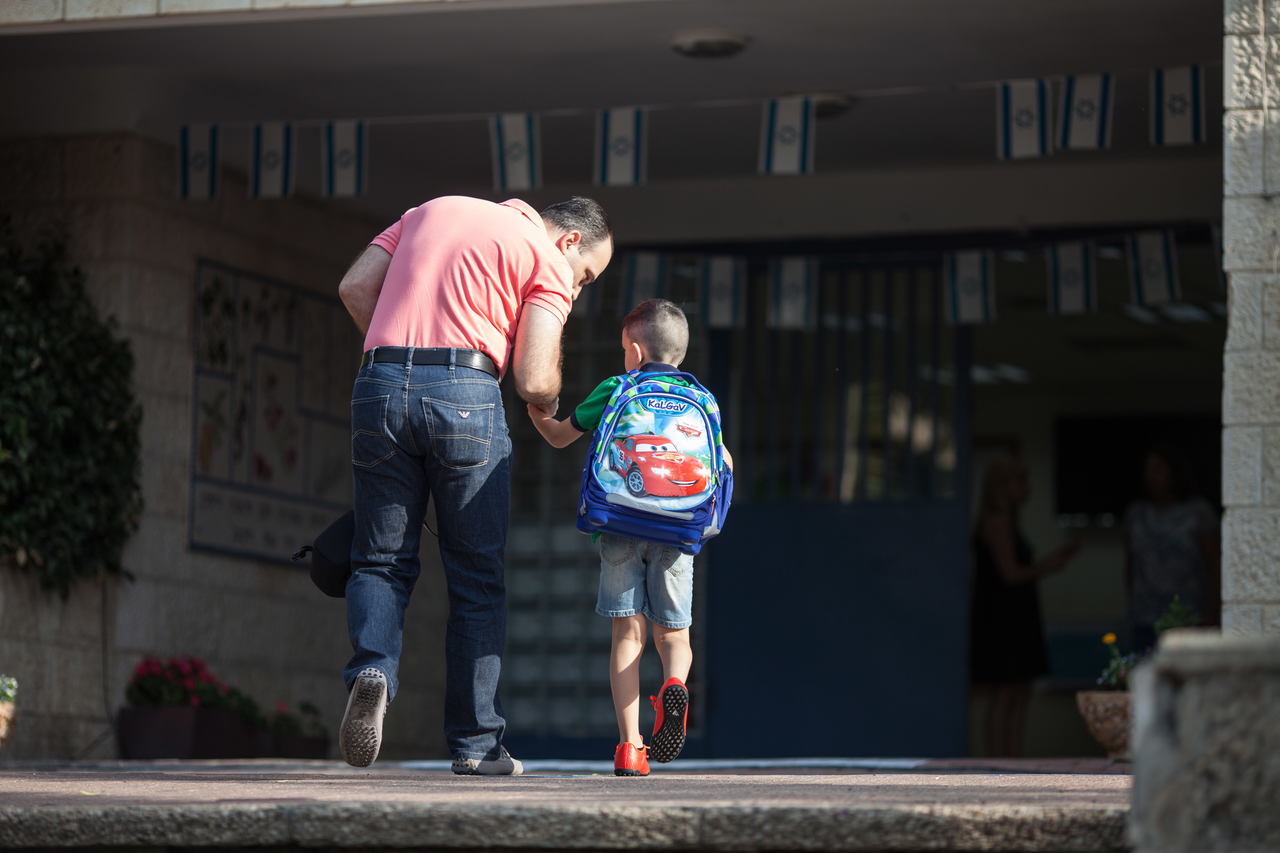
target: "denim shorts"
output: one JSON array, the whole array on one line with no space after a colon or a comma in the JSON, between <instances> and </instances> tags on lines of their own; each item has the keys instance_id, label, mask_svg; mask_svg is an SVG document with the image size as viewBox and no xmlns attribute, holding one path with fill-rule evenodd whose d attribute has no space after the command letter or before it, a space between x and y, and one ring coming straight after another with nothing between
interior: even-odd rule
<instances>
[{"instance_id":1,"label":"denim shorts","mask_svg":"<svg viewBox=\"0 0 1280 853\"><path fill-rule=\"evenodd\" d=\"M676 548L655 543L602 533L598 543L601 557L601 572L596 612L603 616L615 618L642 614L654 623L670 629L683 629L692 625L693 556L683 553Z\"/></svg>"}]
</instances>

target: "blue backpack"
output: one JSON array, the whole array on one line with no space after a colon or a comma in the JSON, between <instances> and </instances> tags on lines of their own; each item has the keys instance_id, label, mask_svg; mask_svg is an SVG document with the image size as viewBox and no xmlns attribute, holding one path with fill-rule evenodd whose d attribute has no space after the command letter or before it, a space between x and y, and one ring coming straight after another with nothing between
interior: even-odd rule
<instances>
[{"instance_id":1,"label":"blue backpack","mask_svg":"<svg viewBox=\"0 0 1280 853\"><path fill-rule=\"evenodd\" d=\"M732 498L733 476L724 461L719 410L716 400L691 374L680 372L643 373L635 369L624 375L601 414L584 467L576 527L586 533L602 532L674 546L686 554L697 554L705 541L721 532Z\"/></svg>"}]
</instances>

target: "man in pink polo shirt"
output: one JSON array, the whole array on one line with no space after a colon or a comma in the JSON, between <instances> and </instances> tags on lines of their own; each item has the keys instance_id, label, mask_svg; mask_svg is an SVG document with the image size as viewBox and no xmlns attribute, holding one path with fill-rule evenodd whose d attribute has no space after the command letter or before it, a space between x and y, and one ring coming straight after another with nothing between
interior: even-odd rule
<instances>
[{"instance_id":1,"label":"man in pink polo shirt","mask_svg":"<svg viewBox=\"0 0 1280 853\"><path fill-rule=\"evenodd\" d=\"M343 278L338 293L365 337L365 356L352 391L352 452L355 527L346 597L352 657L343 674L350 695L339 735L340 751L349 764L368 767L380 752L384 710L396 694L405 609L419 574L420 533L429 497L434 497L440 548L449 595L444 726L454 774L518 775L523 767L501 744L506 725L496 692L506 631L504 553L510 506L510 445L498 380L510 369L519 397L553 415L559 392L561 329L579 292L602 272L613 254L612 232L603 209L591 199L573 198L538 212L519 199L498 204L466 197L442 197L413 208L373 241Z\"/></svg>"}]
</instances>

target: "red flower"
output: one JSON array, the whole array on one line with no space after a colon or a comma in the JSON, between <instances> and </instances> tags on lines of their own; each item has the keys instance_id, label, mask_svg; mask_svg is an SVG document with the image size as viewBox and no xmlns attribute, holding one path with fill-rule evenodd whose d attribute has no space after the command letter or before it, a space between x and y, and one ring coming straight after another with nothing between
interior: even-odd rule
<instances>
[{"instance_id":1,"label":"red flower","mask_svg":"<svg viewBox=\"0 0 1280 853\"><path fill-rule=\"evenodd\" d=\"M190 691L194 691L196 687L196 681L192 678L186 678L182 683L184 688Z\"/></svg>"},{"instance_id":2,"label":"red flower","mask_svg":"<svg viewBox=\"0 0 1280 853\"><path fill-rule=\"evenodd\" d=\"M185 660L177 660L176 664L178 671L183 675L191 675L193 670L191 664Z\"/></svg>"},{"instance_id":3,"label":"red flower","mask_svg":"<svg viewBox=\"0 0 1280 853\"><path fill-rule=\"evenodd\" d=\"M281 714L288 714L288 707L286 703L282 701L278 703L277 708L277 712Z\"/></svg>"},{"instance_id":4,"label":"red flower","mask_svg":"<svg viewBox=\"0 0 1280 853\"><path fill-rule=\"evenodd\" d=\"M191 665L197 673L204 673L207 669L206 665L201 659L192 657L190 660Z\"/></svg>"},{"instance_id":5,"label":"red flower","mask_svg":"<svg viewBox=\"0 0 1280 853\"><path fill-rule=\"evenodd\" d=\"M190 698L190 704L197 707L200 706L200 700L198 696L192 695Z\"/></svg>"}]
</instances>

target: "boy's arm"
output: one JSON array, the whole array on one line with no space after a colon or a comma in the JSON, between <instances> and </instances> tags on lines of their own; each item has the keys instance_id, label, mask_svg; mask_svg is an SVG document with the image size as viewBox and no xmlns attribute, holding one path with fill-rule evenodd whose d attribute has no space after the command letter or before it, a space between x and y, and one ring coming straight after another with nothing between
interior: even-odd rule
<instances>
[{"instance_id":1,"label":"boy's arm","mask_svg":"<svg viewBox=\"0 0 1280 853\"><path fill-rule=\"evenodd\" d=\"M559 421L549 416L540 408L531 403L527 405L528 413L536 429L553 447L562 448L570 444L584 433L577 429L569 418Z\"/></svg>"}]
</instances>

